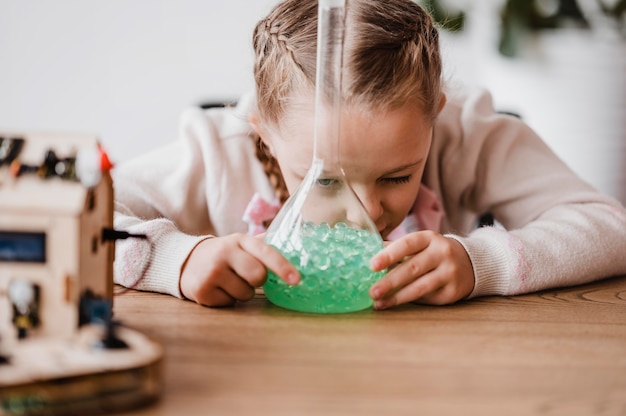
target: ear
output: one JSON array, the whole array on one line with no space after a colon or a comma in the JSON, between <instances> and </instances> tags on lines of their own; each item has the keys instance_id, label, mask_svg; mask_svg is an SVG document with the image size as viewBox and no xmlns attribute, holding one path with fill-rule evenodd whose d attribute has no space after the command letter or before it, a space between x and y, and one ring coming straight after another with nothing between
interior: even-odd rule
<instances>
[{"instance_id":1,"label":"ear","mask_svg":"<svg viewBox=\"0 0 626 416\"><path fill-rule=\"evenodd\" d=\"M444 107L447 101L447 98L445 94L443 92L441 95L441 98L439 106L438 113L440 113Z\"/></svg>"},{"instance_id":2,"label":"ear","mask_svg":"<svg viewBox=\"0 0 626 416\"><path fill-rule=\"evenodd\" d=\"M255 112L251 112L248 116L248 120L253 129L261 139L266 146L271 149L271 142L268 135L266 131L262 128L261 121L259 114Z\"/></svg>"}]
</instances>

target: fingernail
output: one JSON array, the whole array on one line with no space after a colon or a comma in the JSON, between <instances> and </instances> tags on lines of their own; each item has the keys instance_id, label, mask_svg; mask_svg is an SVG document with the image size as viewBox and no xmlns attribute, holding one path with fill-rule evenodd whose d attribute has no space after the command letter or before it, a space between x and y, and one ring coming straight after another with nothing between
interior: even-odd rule
<instances>
[{"instance_id":1,"label":"fingernail","mask_svg":"<svg viewBox=\"0 0 626 416\"><path fill-rule=\"evenodd\" d=\"M373 305L375 309L380 310L381 310L385 309L385 305L384 301L375 301Z\"/></svg>"},{"instance_id":2,"label":"fingernail","mask_svg":"<svg viewBox=\"0 0 626 416\"><path fill-rule=\"evenodd\" d=\"M290 273L287 277L287 281L292 285L296 285L299 281L299 277L297 273Z\"/></svg>"}]
</instances>

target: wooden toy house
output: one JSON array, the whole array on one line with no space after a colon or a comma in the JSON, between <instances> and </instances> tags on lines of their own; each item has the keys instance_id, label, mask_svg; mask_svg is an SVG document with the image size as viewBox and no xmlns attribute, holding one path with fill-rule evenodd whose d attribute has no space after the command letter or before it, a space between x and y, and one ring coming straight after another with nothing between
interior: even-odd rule
<instances>
[{"instance_id":1,"label":"wooden toy house","mask_svg":"<svg viewBox=\"0 0 626 416\"><path fill-rule=\"evenodd\" d=\"M114 243L103 240L103 229L112 227L113 186L108 170L96 169L100 180L87 186L76 177L76 155L81 152L98 156L99 144L95 138L82 136L62 136L29 134L27 137L1 133L0 156L5 155L0 171L0 330L1 342L10 344L21 338L40 337L68 337L75 333L81 324L92 320L97 313L106 314L112 300ZM104 311L96 312L94 300L101 300Z\"/></svg>"}]
</instances>

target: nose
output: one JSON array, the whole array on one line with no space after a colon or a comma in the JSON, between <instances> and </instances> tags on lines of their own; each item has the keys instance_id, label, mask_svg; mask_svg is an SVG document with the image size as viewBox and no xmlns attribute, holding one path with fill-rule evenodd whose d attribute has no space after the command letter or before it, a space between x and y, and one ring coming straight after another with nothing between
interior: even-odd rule
<instances>
[{"instance_id":1,"label":"nose","mask_svg":"<svg viewBox=\"0 0 626 416\"><path fill-rule=\"evenodd\" d=\"M353 186L354 191L358 197L361 202L367 213L374 223L378 226L378 223L382 216L384 211L381 199L375 190L370 187L365 187Z\"/></svg>"}]
</instances>

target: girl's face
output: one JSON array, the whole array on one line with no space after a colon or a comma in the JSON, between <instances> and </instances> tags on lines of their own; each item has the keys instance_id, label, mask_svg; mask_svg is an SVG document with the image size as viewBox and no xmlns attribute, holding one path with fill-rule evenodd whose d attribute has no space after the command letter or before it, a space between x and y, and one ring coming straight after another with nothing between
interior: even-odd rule
<instances>
[{"instance_id":1,"label":"girl's face","mask_svg":"<svg viewBox=\"0 0 626 416\"><path fill-rule=\"evenodd\" d=\"M339 149L341 165L353 189L363 204L383 238L401 223L413 206L419 189L432 138L432 126L417 105L410 104L384 113L373 112L350 108L342 110L341 125L341 140ZM313 157L314 110L310 104L294 102L281 122L280 129L265 130L253 121L257 131L276 157L290 193L294 192L308 171ZM327 159L321 146L318 150L320 158Z\"/></svg>"}]
</instances>

